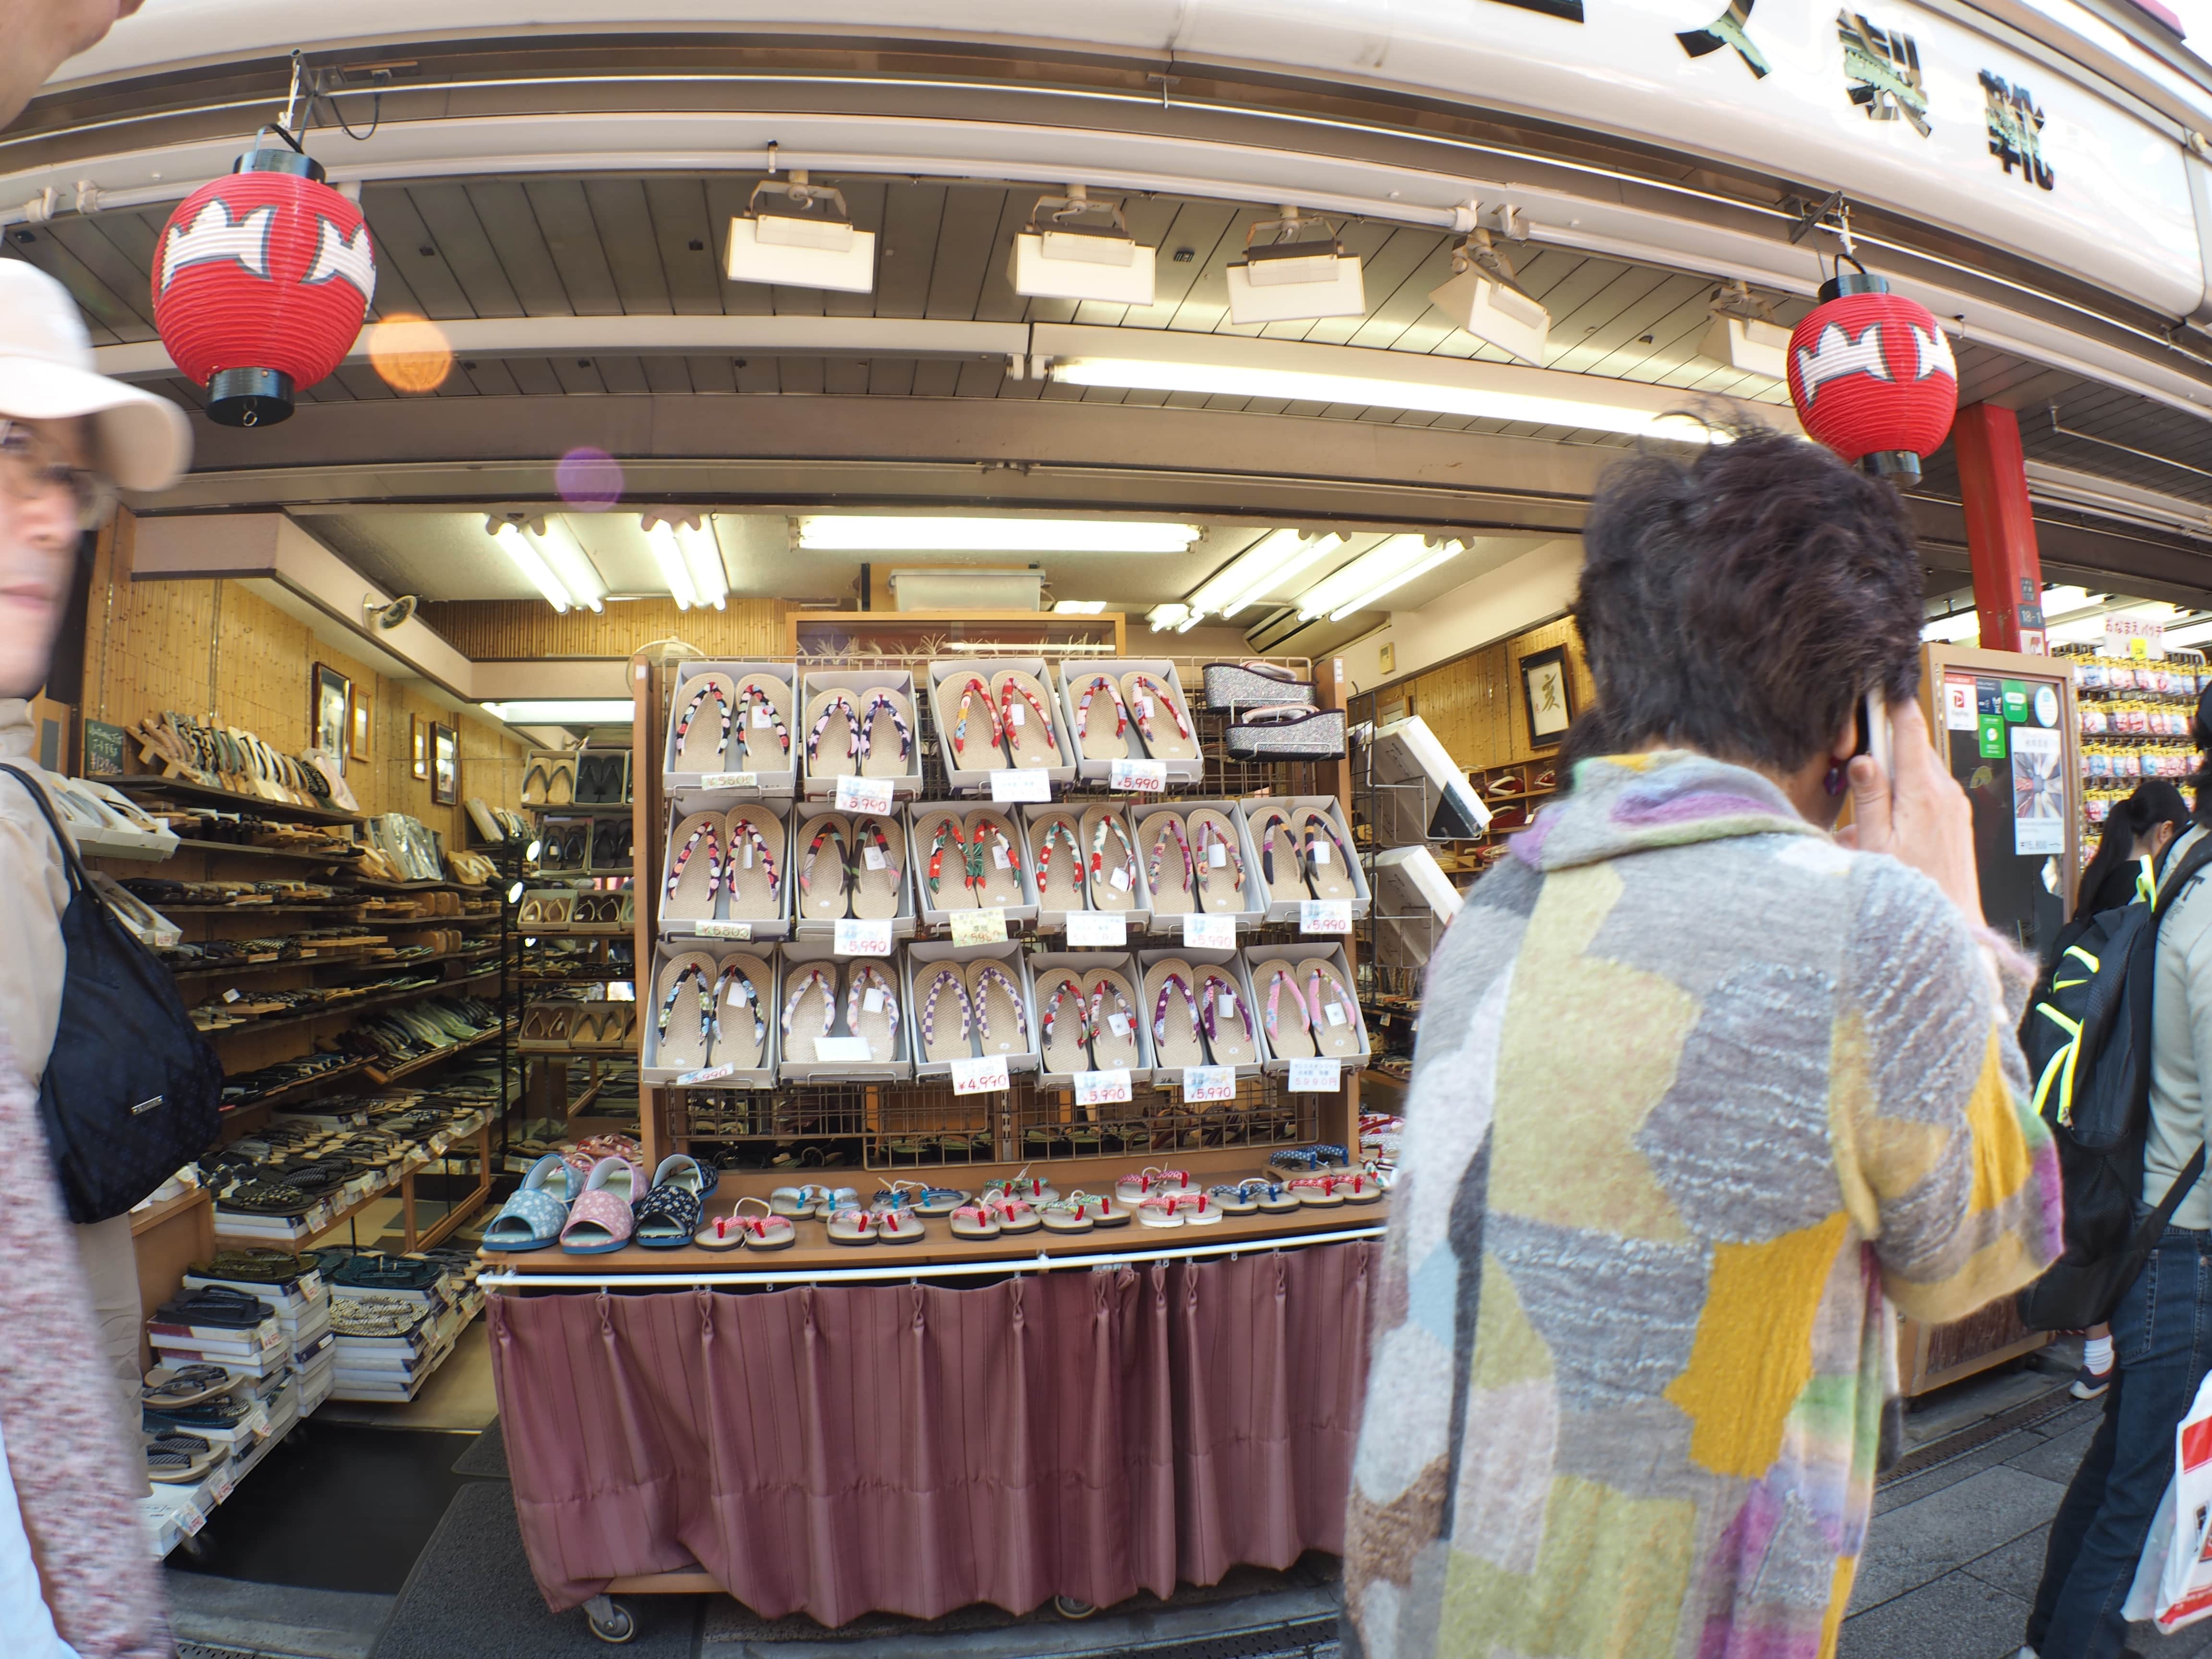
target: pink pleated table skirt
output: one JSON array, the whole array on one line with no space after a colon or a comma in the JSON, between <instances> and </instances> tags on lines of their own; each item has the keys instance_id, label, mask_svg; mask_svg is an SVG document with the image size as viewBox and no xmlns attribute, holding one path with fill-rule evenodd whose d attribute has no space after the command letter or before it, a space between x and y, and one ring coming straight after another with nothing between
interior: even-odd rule
<instances>
[{"instance_id":1,"label":"pink pleated table skirt","mask_svg":"<svg viewBox=\"0 0 2212 1659\"><path fill-rule=\"evenodd\" d=\"M831 1626L873 1610L929 1618L976 1602L1024 1613L1057 1595L1108 1606L1143 1589L1167 1597L1179 1582L1210 1585L1237 1564L1285 1569L1309 1549L1339 1551L1364 1382L1370 1285L1380 1244L1366 1240L1237 1257L1031 1276L972 1290L873 1284L761 1291L494 1294L488 1310L499 1406L522 1534L538 1584L556 1612L579 1605L617 1578L698 1567L760 1616L803 1612Z\"/></svg>"}]
</instances>

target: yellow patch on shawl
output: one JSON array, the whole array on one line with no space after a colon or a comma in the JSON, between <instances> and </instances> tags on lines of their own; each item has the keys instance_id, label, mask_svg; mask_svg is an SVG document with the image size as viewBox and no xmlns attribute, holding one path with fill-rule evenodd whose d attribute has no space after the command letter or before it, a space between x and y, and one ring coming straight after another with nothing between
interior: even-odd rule
<instances>
[{"instance_id":1,"label":"yellow patch on shawl","mask_svg":"<svg viewBox=\"0 0 2212 1659\"><path fill-rule=\"evenodd\" d=\"M1686 1369L1665 1389L1665 1396L1692 1419L1691 1459L1722 1475L1755 1480L1765 1474L1778 1454L1786 1419L1814 1374L1811 1338L1823 1291L1850 1224L1847 1214L1838 1211L1820 1224L1759 1244L1722 1243L1715 1247L1709 1288Z\"/></svg>"},{"instance_id":2,"label":"yellow patch on shawl","mask_svg":"<svg viewBox=\"0 0 2212 1659\"><path fill-rule=\"evenodd\" d=\"M1999 1036L1992 1029L1984 1065L1966 1103L1965 1114L1973 1150L1973 1177L1968 1213L1982 1213L1994 1209L2021 1191L2033 1170L2033 1158L2002 1070Z\"/></svg>"},{"instance_id":3,"label":"yellow patch on shawl","mask_svg":"<svg viewBox=\"0 0 2212 1659\"><path fill-rule=\"evenodd\" d=\"M1850 1600L1857 1563L1857 1557L1844 1557L1836 1561L1826 1611L1824 1618L1817 1659L1833 1659L1839 1635L1840 1626Z\"/></svg>"},{"instance_id":4,"label":"yellow patch on shawl","mask_svg":"<svg viewBox=\"0 0 2212 1659\"><path fill-rule=\"evenodd\" d=\"M1526 1316L1513 1282L1494 1255L1486 1252L1482 1260L1480 1309L1473 1360L1472 1387L1478 1390L1494 1389L1517 1383L1549 1378L1553 1373L1549 1349Z\"/></svg>"},{"instance_id":5,"label":"yellow patch on shawl","mask_svg":"<svg viewBox=\"0 0 2212 1659\"><path fill-rule=\"evenodd\" d=\"M1632 1139L1648 1115L1672 1085L1684 1044L1699 1014L1698 999L1661 975L1584 954L1621 896L1622 879L1610 865L1552 872L1527 926L1505 1012L1498 1065L1489 1203L1503 1212L1562 1227L1596 1227L1618 1237L1686 1243L1690 1231Z\"/></svg>"}]
</instances>

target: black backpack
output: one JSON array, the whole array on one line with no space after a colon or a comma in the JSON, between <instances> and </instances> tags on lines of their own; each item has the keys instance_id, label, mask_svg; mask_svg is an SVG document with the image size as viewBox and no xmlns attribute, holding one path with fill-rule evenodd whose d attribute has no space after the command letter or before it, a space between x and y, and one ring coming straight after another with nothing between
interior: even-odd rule
<instances>
[{"instance_id":1,"label":"black backpack","mask_svg":"<svg viewBox=\"0 0 2212 1659\"><path fill-rule=\"evenodd\" d=\"M218 1133L223 1079L217 1056L192 1025L169 970L114 915L93 885L69 837L62 832L42 787L16 767L0 765L27 789L49 823L66 863L70 896L62 922L66 962L58 1028L40 1086L39 1109L70 1219L88 1224L125 1213L213 1143Z\"/></svg>"},{"instance_id":2,"label":"black backpack","mask_svg":"<svg viewBox=\"0 0 2212 1659\"><path fill-rule=\"evenodd\" d=\"M2166 912L2212 860L2212 835L2207 835L2157 884L2155 903L2135 902L2074 921L2060 933L2055 955L2031 996L2020 1035L2037 1109L2057 1142L2063 1194L2062 1257L2017 1296L2019 1316L2033 1330L2077 1329L2106 1322L2204 1167L2202 1144L2156 1207L2137 1223L2148 1128L2156 942Z\"/></svg>"}]
</instances>

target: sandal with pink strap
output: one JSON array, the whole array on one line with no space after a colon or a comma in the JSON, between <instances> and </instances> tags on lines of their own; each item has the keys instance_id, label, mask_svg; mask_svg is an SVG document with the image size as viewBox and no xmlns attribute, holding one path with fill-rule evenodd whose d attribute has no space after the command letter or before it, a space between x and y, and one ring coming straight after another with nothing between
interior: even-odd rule
<instances>
[{"instance_id":1,"label":"sandal with pink strap","mask_svg":"<svg viewBox=\"0 0 2212 1659\"><path fill-rule=\"evenodd\" d=\"M1001 1233L1002 1228L997 1215L988 1203L977 1204L963 1204L951 1211L949 1218L950 1230L956 1237L979 1239L996 1237Z\"/></svg>"},{"instance_id":2,"label":"sandal with pink strap","mask_svg":"<svg viewBox=\"0 0 2212 1659\"><path fill-rule=\"evenodd\" d=\"M584 1192L573 1206L561 1236L561 1249L570 1254L602 1254L621 1249L629 1243L635 1226L631 1200L642 1193L645 1184L640 1172L626 1158L611 1156L599 1159L593 1166Z\"/></svg>"}]
</instances>

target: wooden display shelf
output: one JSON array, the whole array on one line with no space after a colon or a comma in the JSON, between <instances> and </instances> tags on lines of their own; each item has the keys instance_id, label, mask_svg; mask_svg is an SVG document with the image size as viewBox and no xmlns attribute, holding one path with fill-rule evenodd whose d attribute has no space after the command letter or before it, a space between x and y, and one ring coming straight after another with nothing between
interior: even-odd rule
<instances>
[{"instance_id":1,"label":"wooden display shelf","mask_svg":"<svg viewBox=\"0 0 2212 1659\"><path fill-rule=\"evenodd\" d=\"M501 1030L495 1030L408 1061L388 1072L380 1072L369 1062L363 1062L368 1078L380 1085L388 1085L511 1033L516 1027L509 1025Z\"/></svg>"},{"instance_id":2,"label":"wooden display shelf","mask_svg":"<svg viewBox=\"0 0 2212 1659\"><path fill-rule=\"evenodd\" d=\"M166 794L185 803L222 805L224 809L276 820L323 825L362 825L366 820L362 815L287 803L154 774L136 774L97 780L132 795Z\"/></svg>"},{"instance_id":3,"label":"wooden display shelf","mask_svg":"<svg viewBox=\"0 0 2212 1659\"><path fill-rule=\"evenodd\" d=\"M244 844L180 838L174 856L188 853L226 856L241 856L328 866L357 862L358 848L349 846L329 854L308 852L295 848L270 848Z\"/></svg>"},{"instance_id":4,"label":"wooden display shelf","mask_svg":"<svg viewBox=\"0 0 2212 1659\"><path fill-rule=\"evenodd\" d=\"M131 1231L134 1237L162 1225L174 1217L186 1212L202 1205L212 1203L209 1194L204 1188L193 1187L167 1200L131 1212Z\"/></svg>"},{"instance_id":5,"label":"wooden display shelf","mask_svg":"<svg viewBox=\"0 0 2212 1659\"><path fill-rule=\"evenodd\" d=\"M189 915L325 915L335 916L360 908L366 901L320 901L311 903L280 903L212 904L188 902L158 902L141 899L164 916Z\"/></svg>"},{"instance_id":6,"label":"wooden display shelf","mask_svg":"<svg viewBox=\"0 0 2212 1659\"><path fill-rule=\"evenodd\" d=\"M368 1060L361 1059L348 1065L331 1068L272 1092L255 1097L252 1100L240 1103L230 1110L237 1115L258 1108L268 1108L289 1100L313 1087L335 1079L352 1076L366 1069Z\"/></svg>"},{"instance_id":7,"label":"wooden display shelf","mask_svg":"<svg viewBox=\"0 0 2212 1659\"><path fill-rule=\"evenodd\" d=\"M244 1019L240 1024L199 1032L204 1038L214 1039L307 1025L336 1018L346 1018L399 1006L442 994L495 975L499 970L495 967L471 974L401 991L337 1002L312 1011ZM418 964L404 963L394 967L411 967Z\"/></svg>"},{"instance_id":8,"label":"wooden display shelf","mask_svg":"<svg viewBox=\"0 0 2212 1659\"><path fill-rule=\"evenodd\" d=\"M233 977L241 975L339 967L359 967L365 964L361 956L326 957L317 955L270 961L246 963L219 963L200 967L172 967L173 976L179 982L205 979Z\"/></svg>"}]
</instances>

